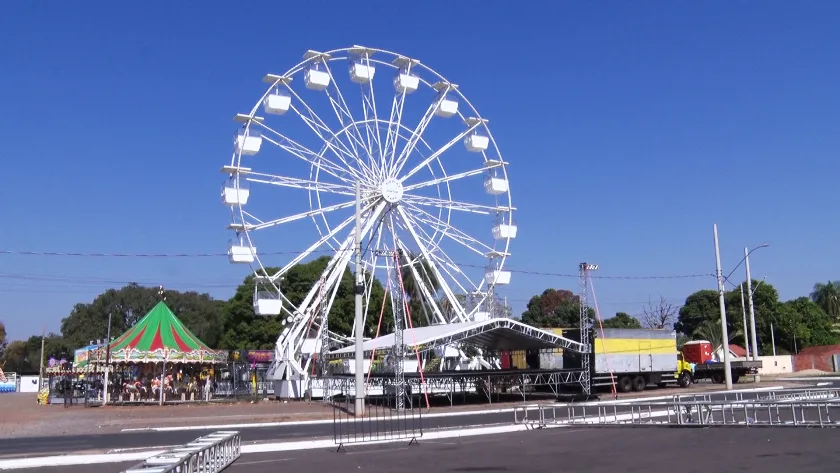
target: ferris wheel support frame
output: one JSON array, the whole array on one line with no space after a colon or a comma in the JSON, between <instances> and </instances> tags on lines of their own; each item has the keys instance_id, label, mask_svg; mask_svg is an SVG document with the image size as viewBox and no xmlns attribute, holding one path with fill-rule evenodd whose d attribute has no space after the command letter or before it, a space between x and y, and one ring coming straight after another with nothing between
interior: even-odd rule
<instances>
[{"instance_id":1,"label":"ferris wheel support frame","mask_svg":"<svg viewBox=\"0 0 840 473\"><path fill-rule=\"evenodd\" d=\"M374 245L373 226L387 219L392 232L398 228L411 236L405 240L420 251L416 254L393 232L395 249L413 257L405 266L416 285L417 295L430 303L421 305L427 321L439 323L465 322L482 308L481 301L471 310L461 305L455 291L482 291L494 298L496 284L508 284L511 272L502 270L509 245L516 234L505 163L484 120L454 84L417 60L384 50L356 46L324 52L307 51L303 60L283 75L269 74L262 80L271 85L249 114L239 114L236 118L243 126L235 141L237 145L231 164L223 169L235 184L223 190L223 199L228 206L233 201L239 213L231 227L242 245L243 237L266 277L258 279L284 303L275 306L287 323L275 345L275 364L270 373L275 380L307 379L312 354L305 360L301 349L315 326L320 338L331 336L326 319L354 250L357 256L355 291L366 290L368 306L378 266L376 257L369 257L370 273L359 259L362 238L369 238ZM311 217L322 237L272 276L267 274L251 239L250 233ZM263 222L243 209L240 197L240 181L307 190L310 194L310 211ZM254 172L241 166L243 155L257 154L259 148L242 151L253 130L257 137L311 166L309 180ZM319 283L312 287L299 305L292 303L279 289L284 274L324 244L336 251L320 275ZM290 110L323 144L321 151L313 150L269 126L256 112L262 104L267 114L282 115ZM484 190L496 198L496 207L453 200L449 184L457 180L485 173ZM477 285L441 247L445 237L490 260ZM361 85L363 121L356 120L333 74L333 61L349 59L351 79ZM461 212L496 216L491 247L451 224L452 215ZM398 69L393 82L395 90L387 122L378 116L373 78L374 66ZM401 123L407 97L420 83L438 92L412 131ZM440 158L460 140L484 160L481 167L448 175ZM307 99L291 87L292 79L303 74L307 89L324 92L341 128L335 132L313 109ZM422 136L435 116L460 118L465 127L444 145L432 148ZM355 203L362 225L340 242L336 237L351 224L353 216L336 225L326 220L326 213L351 208ZM330 205L322 204L321 192L351 196L355 187L356 200ZM420 163L404 171L419 144L427 147L430 154L420 151ZM358 339L364 334L357 309L351 337ZM427 168L431 176L409 184L408 179ZM438 198L411 192L428 187L437 190ZM391 63L370 57L375 54L397 56ZM436 78L431 81L414 72L419 66ZM471 110L466 116L457 108L460 100ZM390 188L399 192L393 202L385 194ZM225 196L228 190L235 191L236 199ZM359 197L360 182L368 183ZM449 303L448 314L444 314L442 303ZM240 262L244 262L242 247L238 247ZM322 175L340 182L323 182ZM324 232L315 217L323 218ZM501 194L508 205L498 205ZM260 292L255 288L255 310ZM356 303L365 294L355 294ZM440 166L441 177L432 167Z\"/></svg>"}]
</instances>

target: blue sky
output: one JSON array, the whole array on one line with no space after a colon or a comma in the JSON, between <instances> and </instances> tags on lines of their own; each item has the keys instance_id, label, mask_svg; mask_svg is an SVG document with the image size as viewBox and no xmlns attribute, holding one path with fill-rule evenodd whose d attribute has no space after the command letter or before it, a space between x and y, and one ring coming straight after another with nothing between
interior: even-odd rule
<instances>
[{"instance_id":1,"label":"blue sky","mask_svg":"<svg viewBox=\"0 0 840 473\"><path fill-rule=\"evenodd\" d=\"M200 9L181 2L143 2L143 6L90 1L72 5L61 2L15 2L5 5L0 22L0 118L7 171L0 193L5 224L0 237L0 250L142 253L215 253L227 250L229 214L219 201L220 167L230 159L234 113L247 112L264 92L263 74L290 69L307 49L326 50L361 44L414 56L457 84L489 124L508 166L519 235L511 246L510 269L573 274L579 261L599 262L603 276L674 276L714 272L712 223L719 224L724 270L736 266L746 246L772 243L752 257L754 278L765 277L788 299L807 294L815 282L838 277L837 152L840 147L839 5L833 2L571 2L431 1L403 7L392 2L332 3L321 11L298 2L202 2ZM46 330L55 331L76 302L89 302L104 289L132 281L207 292L227 299L248 270L221 257L165 258L113 258L0 255L0 316L14 339ZM694 290L715 287L713 277L698 278L595 280L601 313L640 313L648 299L664 296L677 305ZM504 294L520 312L529 297L548 287L576 289L576 279L516 273ZM296 250L315 240L272 238L272 248ZM276 199L273 219L283 215L283 199Z\"/></svg>"}]
</instances>

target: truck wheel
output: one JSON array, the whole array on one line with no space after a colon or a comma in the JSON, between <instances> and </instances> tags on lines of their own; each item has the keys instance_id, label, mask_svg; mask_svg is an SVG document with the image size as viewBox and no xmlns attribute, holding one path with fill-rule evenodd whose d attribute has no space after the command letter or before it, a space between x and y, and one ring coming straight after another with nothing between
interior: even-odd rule
<instances>
[{"instance_id":1,"label":"truck wheel","mask_svg":"<svg viewBox=\"0 0 840 473\"><path fill-rule=\"evenodd\" d=\"M732 372L731 379L733 384L737 384L740 379L740 375L733 373Z\"/></svg>"},{"instance_id":2,"label":"truck wheel","mask_svg":"<svg viewBox=\"0 0 840 473\"><path fill-rule=\"evenodd\" d=\"M633 385L631 378L627 376L623 376L618 379L618 388L619 392L626 393L631 392Z\"/></svg>"},{"instance_id":3,"label":"truck wheel","mask_svg":"<svg viewBox=\"0 0 840 473\"><path fill-rule=\"evenodd\" d=\"M711 379L713 383L720 384L724 383L725 379L724 374L722 373L716 372L711 375Z\"/></svg>"},{"instance_id":4,"label":"truck wheel","mask_svg":"<svg viewBox=\"0 0 840 473\"><path fill-rule=\"evenodd\" d=\"M684 371L679 375L678 382L679 387L683 388L687 388L691 383L692 379L691 380L691 375L688 371Z\"/></svg>"},{"instance_id":5,"label":"truck wheel","mask_svg":"<svg viewBox=\"0 0 840 473\"><path fill-rule=\"evenodd\" d=\"M647 385L646 379L643 376L639 375L633 379L632 383L632 387L633 391L639 392L644 391Z\"/></svg>"}]
</instances>

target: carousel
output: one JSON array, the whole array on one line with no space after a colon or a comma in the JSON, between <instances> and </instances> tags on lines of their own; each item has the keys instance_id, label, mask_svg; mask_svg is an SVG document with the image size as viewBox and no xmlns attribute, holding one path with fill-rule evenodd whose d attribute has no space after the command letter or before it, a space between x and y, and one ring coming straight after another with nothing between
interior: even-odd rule
<instances>
[{"instance_id":1,"label":"carousel","mask_svg":"<svg viewBox=\"0 0 840 473\"><path fill-rule=\"evenodd\" d=\"M123 403L155 403L201 401L209 401L212 396L215 365L227 362L228 351L212 350L186 327L162 300L135 325L108 345L99 347L90 352L89 363L103 368L105 374L103 384L109 394L106 402Z\"/></svg>"}]
</instances>

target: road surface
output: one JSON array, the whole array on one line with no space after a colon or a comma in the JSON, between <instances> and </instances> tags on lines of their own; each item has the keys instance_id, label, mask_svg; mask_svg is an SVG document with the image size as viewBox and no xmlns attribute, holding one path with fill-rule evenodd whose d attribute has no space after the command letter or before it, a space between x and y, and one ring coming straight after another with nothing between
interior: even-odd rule
<instances>
[{"instance_id":1,"label":"road surface","mask_svg":"<svg viewBox=\"0 0 840 473\"><path fill-rule=\"evenodd\" d=\"M105 452L121 449L133 449L174 446L184 444L218 429L205 430L155 431L126 432L115 434L94 434L67 436L18 438L4 439L0 444L0 458L17 458L29 456L54 455L60 454ZM243 444L300 440L316 438L333 438L333 422L328 422L313 424L244 428L240 429ZM469 414L441 417L424 416L422 423L424 431L482 425L510 425L514 418L512 411L488 414ZM753 399L763 394L747 392L743 394L745 399ZM625 406L617 406L616 412L621 413L630 410ZM711 399L722 399L723 395L713 395ZM213 423L212 418L208 418L208 424Z\"/></svg>"},{"instance_id":2,"label":"road surface","mask_svg":"<svg viewBox=\"0 0 840 473\"><path fill-rule=\"evenodd\" d=\"M636 427L635 428L555 429L461 438L422 441L417 445L395 444L349 448L346 453L325 450L251 454L243 456L227 469L226 473L275 473L279 471L302 471L416 473L441 472L502 472L555 473L559 471L608 471L658 473L698 473L752 471L764 473L808 473L836 471L840 446L840 429L672 429ZM134 465L129 463L52 467L27 470L36 473L114 473Z\"/></svg>"}]
</instances>

